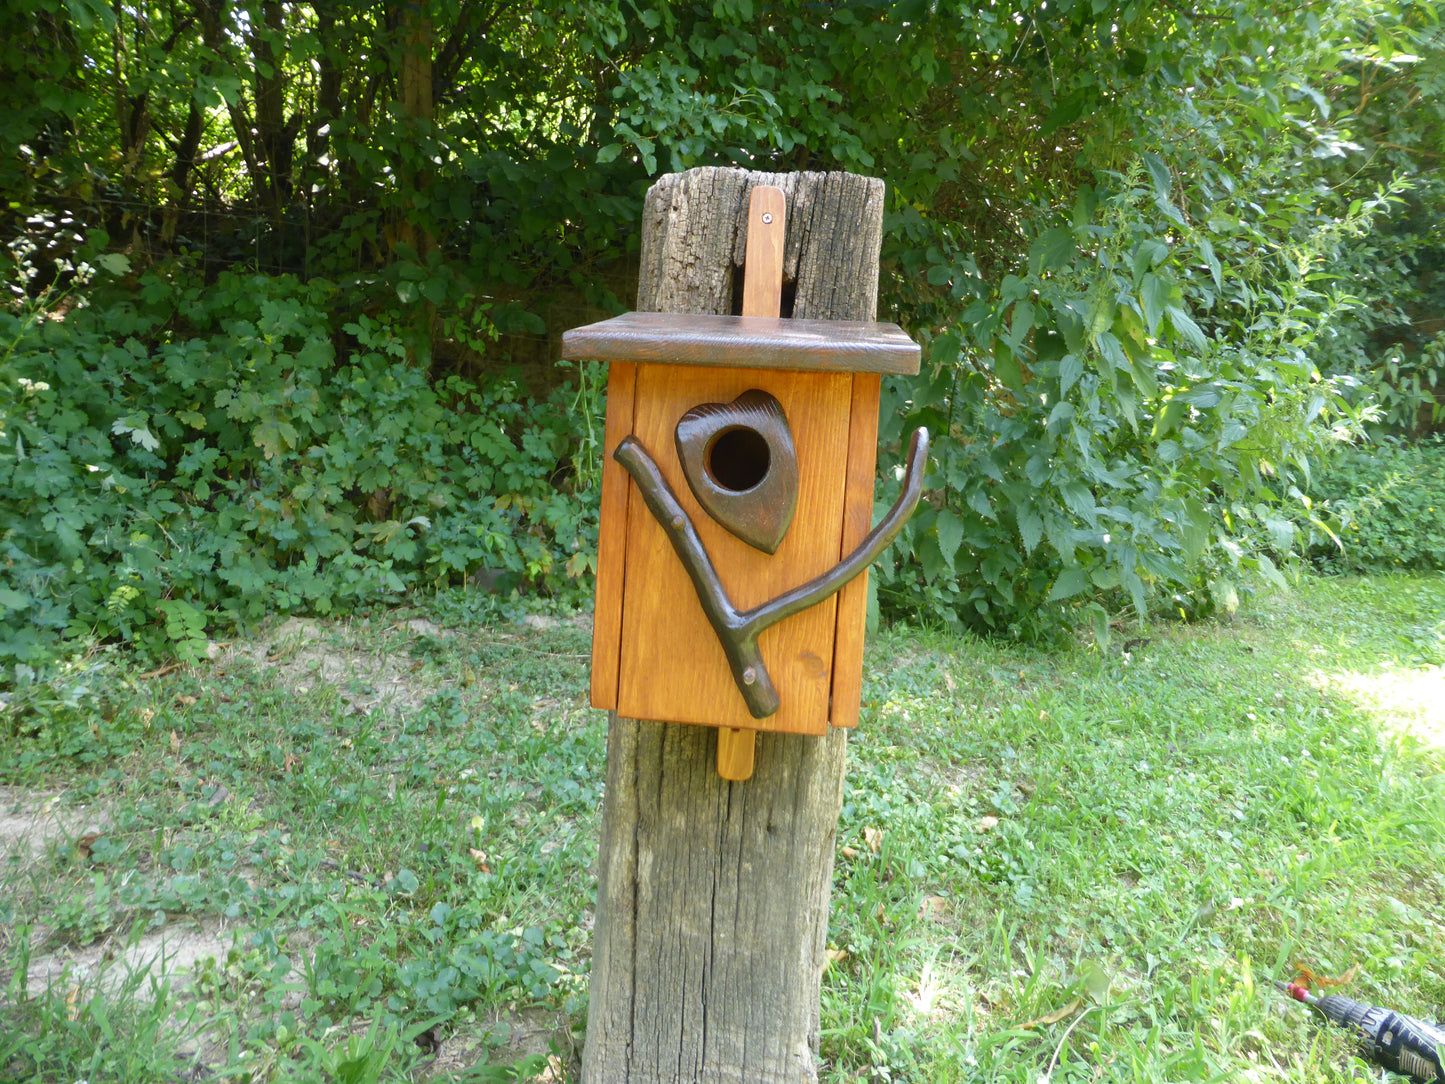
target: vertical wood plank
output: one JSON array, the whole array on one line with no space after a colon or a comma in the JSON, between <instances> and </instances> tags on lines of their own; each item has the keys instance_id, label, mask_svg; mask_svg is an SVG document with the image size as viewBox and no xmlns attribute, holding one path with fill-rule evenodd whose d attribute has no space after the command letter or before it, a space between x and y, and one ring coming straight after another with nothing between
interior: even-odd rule
<instances>
[{"instance_id":1,"label":"vertical wood plank","mask_svg":"<svg viewBox=\"0 0 1445 1084\"><path fill-rule=\"evenodd\" d=\"M590 701L593 707L614 711L618 704L618 683L625 573L625 530L611 529L602 532L599 538L595 593L590 688ZM600 501L602 522L618 529L627 523L629 480L624 469L612 457L612 452L632 428L637 365L619 361L610 365L603 442L603 457Z\"/></svg>"},{"instance_id":2,"label":"vertical wood plank","mask_svg":"<svg viewBox=\"0 0 1445 1084\"><path fill-rule=\"evenodd\" d=\"M786 233L786 197L780 189L770 186L756 186L750 192L745 255L745 273L741 316L778 318L781 310L782 263ZM754 769L756 749L755 732L751 729L723 727L717 733L717 763L719 776L730 781L741 782L750 778Z\"/></svg>"},{"instance_id":3,"label":"vertical wood plank","mask_svg":"<svg viewBox=\"0 0 1445 1084\"><path fill-rule=\"evenodd\" d=\"M854 374L852 388L851 422L848 440L846 493L839 559L851 552L869 533L872 522L881 383L878 374ZM857 724L860 706L869 572L865 572L843 587L839 595L833 665L833 682L830 722L835 727L851 728Z\"/></svg>"},{"instance_id":4,"label":"vertical wood plank","mask_svg":"<svg viewBox=\"0 0 1445 1084\"><path fill-rule=\"evenodd\" d=\"M784 245L786 234L786 197L781 189L771 186L759 186L752 189L749 204L742 309L740 315L777 318L780 314Z\"/></svg>"}]
</instances>

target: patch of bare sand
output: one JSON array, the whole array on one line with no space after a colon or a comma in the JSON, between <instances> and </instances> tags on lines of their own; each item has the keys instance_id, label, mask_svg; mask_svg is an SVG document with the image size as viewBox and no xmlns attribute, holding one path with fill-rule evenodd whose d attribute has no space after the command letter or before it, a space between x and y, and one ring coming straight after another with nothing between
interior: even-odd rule
<instances>
[{"instance_id":1,"label":"patch of bare sand","mask_svg":"<svg viewBox=\"0 0 1445 1084\"><path fill-rule=\"evenodd\" d=\"M64 947L31 956L26 979L31 992L68 982L82 984L93 978L103 986L118 986L128 972L147 970L156 978L181 979L205 958L223 958L231 945L232 932L218 922L190 922L164 926L123 944L114 935L84 948ZM61 792L10 787L0 787L0 852L12 891L19 873L41 861L53 849L65 849L104 833L113 824L109 812L99 805L73 803ZM31 944L38 950L51 941L52 929L40 922L30 933Z\"/></svg>"},{"instance_id":2,"label":"patch of bare sand","mask_svg":"<svg viewBox=\"0 0 1445 1084\"><path fill-rule=\"evenodd\" d=\"M45 855L50 845L66 846L87 835L102 833L112 825L110 815L100 806L72 802L62 792L0 786L0 863L8 870L27 866Z\"/></svg>"},{"instance_id":3,"label":"patch of bare sand","mask_svg":"<svg viewBox=\"0 0 1445 1084\"><path fill-rule=\"evenodd\" d=\"M433 1060L419 1068L416 1077L419 1084L433 1084L461 1078L480 1065L514 1065L524 1058L533 1057L546 1060L533 1075L518 1078L528 1084L560 1084L568 1066L576 1064L580 1059L567 1015L553 1011L537 1009L491 1015L443 1039L436 1049ZM507 1037L498 1045L496 1037L502 1033Z\"/></svg>"},{"instance_id":4,"label":"patch of bare sand","mask_svg":"<svg viewBox=\"0 0 1445 1084\"><path fill-rule=\"evenodd\" d=\"M244 658L260 669L275 673L297 692L307 692L321 685L331 686L354 711L368 715L379 709L415 709L436 691L436 680L416 681L414 660L403 651L373 651L349 625L292 616L258 640L230 646L216 662L222 667ZM395 628L416 636L443 640L456 634L422 617L398 622Z\"/></svg>"},{"instance_id":5,"label":"patch of bare sand","mask_svg":"<svg viewBox=\"0 0 1445 1084\"><path fill-rule=\"evenodd\" d=\"M158 982L168 980L174 992L188 991L196 968L207 960L224 960L238 935L233 926L211 919L168 924L132 939L122 939L123 935L114 935L84 948L64 948L32 959L27 974L27 983L32 993L68 983L89 984L92 980L102 989L110 990L120 986L128 975L142 972ZM138 991L144 997L151 992L150 982L145 982Z\"/></svg>"}]
</instances>

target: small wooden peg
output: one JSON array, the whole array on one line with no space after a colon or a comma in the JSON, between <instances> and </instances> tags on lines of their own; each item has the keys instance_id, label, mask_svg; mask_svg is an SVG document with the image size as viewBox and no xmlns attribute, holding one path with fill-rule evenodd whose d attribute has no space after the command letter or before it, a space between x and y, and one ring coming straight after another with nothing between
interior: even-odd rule
<instances>
[{"instance_id":1,"label":"small wooden peg","mask_svg":"<svg viewBox=\"0 0 1445 1084\"><path fill-rule=\"evenodd\" d=\"M717 771L722 778L736 782L745 781L753 775L756 732L748 729L718 728Z\"/></svg>"}]
</instances>

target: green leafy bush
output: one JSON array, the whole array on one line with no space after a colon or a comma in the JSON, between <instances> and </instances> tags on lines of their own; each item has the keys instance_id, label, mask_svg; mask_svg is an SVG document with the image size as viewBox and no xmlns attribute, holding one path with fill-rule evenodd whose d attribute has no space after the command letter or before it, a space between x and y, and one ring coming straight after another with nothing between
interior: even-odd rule
<instances>
[{"instance_id":1,"label":"green leafy bush","mask_svg":"<svg viewBox=\"0 0 1445 1084\"><path fill-rule=\"evenodd\" d=\"M596 474L578 466L580 419L596 409L585 386L535 402L515 380L497 380L485 388L453 376L436 383L408 361L400 336L382 319L361 315L337 329L329 313L341 307L341 290L329 281L225 273L208 287L182 272L153 270L123 292L95 289L93 304L66 308L56 296L0 315L0 659L44 660L65 640L120 639L194 659L211 625L299 609L323 613L422 587L458 584L484 569L523 590L580 595L595 552L596 502L573 490Z\"/></svg>"},{"instance_id":2,"label":"green leafy bush","mask_svg":"<svg viewBox=\"0 0 1445 1084\"><path fill-rule=\"evenodd\" d=\"M1445 331L1436 335L1417 351L1393 350L1387 353L1376 368L1367 374L1369 385L1380 403L1385 430L1411 438L1437 430L1445 419Z\"/></svg>"},{"instance_id":3,"label":"green leafy bush","mask_svg":"<svg viewBox=\"0 0 1445 1084\"><path fill-rule=\"evenodd\" d=\"M1417 445L1388 444L1350 448L1339 455L1317 476L1313 490L1317 500L1324 503L1338 524L1336 539L1321 539L1311 548L1313 558L1324 567L1344 572L1414 569L1445 570L1445 441L1436 439Z\"/></svg>"},{"instance_id":4,"label":"green leafy bush","mask_svg":"<svg viewBox=\"0 0 1445 1084\"><path fill-rule=\"evenodd\" d=\"M1110 611L1142 616L1153 606L1192 616L1236 607L1240 593L1258 582L1285 583L1282 568L1313 524L1304 491L1312 464L1344 433L1359 432L1359 412L1311 359L1318 333L1349 302L1325 290L1321 271L1345 238L1390 203L1388 191L1328 219L1317 210L1329 193L1281 190L1272 212L1280 253L1267 263L1252 253L1252 234L1222 235L1187 220L1174 201L1181 181L1158 156L1144 153L1129 172L1083 191L1071 212L1035 238L1025 263L990 290L944 267L946 253L933 257L955 289L980 294L930 343L930 364L917 380L896 382L884 409L883 439L891 444L920 423L938 435L932 498L900 536L913 561L882 564L877 581L881 606L948 626L1025 637L1046 637L1086 615L1101 629ZM1212 215L1221 220L1250 213L1221 183L1212 194ZM1288 177L1288 157L1255 162L1260 187ZM1200 174L1229 143L1201 149Z\"/></svg>"}]
</instances>

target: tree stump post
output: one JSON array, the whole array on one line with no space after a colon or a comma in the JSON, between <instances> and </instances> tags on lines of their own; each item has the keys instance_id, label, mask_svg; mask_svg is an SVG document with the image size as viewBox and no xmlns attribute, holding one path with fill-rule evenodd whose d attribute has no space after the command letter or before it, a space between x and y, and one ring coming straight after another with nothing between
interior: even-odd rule
<instances>
[{"instance_id":1,"label":"tree stump post","mask_svg":"<svg viewBox=\"0 0 1445 1084\"><path fill-rule=\"evenodd\" d=\"M629 719L610 715L588 1026L582 1084L816 1084L820 1003L836 833L843 792L846 733L833 728L824 738L760 733L753 778L732 784L716 774L716 729ZM734 169L702 168L661 177L648 192L644 213L638 311L730 315L740 304L749 192L756 185L778 186L787 196L783 315L801 318L875 320L884 187L881 180L839 173L768 174Z\"/></svg>"}]
</instances>

